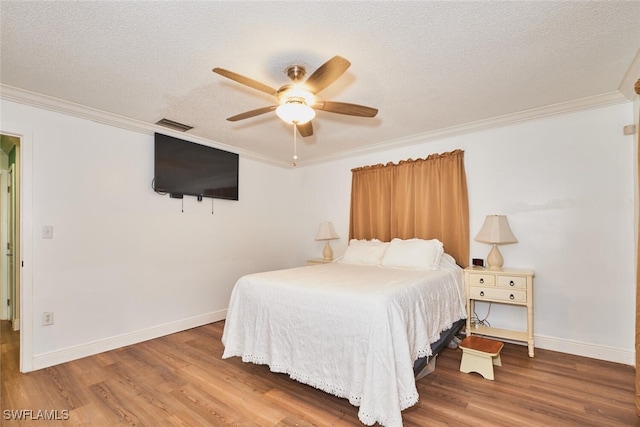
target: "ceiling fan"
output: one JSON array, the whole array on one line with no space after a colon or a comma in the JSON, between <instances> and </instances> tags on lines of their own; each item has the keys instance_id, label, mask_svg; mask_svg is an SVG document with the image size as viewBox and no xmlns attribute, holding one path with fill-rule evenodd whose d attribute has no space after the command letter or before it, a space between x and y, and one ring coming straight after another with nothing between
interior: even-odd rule
<instances>
[{"instance_id":1,"label":"ceiling fan","mask_svg":"<svg viewBox=\"0 0 640 427\"><path fill-rule=\"evenodd\" d=\"M320 110L328 112L346 115L364 117L375 117L378 111L374 108L348 103L318 100L315 96L335 81L350 67L351 63L346 59L339 56L335 56L316 69L304 82L302 80L306 74L306 70L303 66L297 65L290 66L285 70L292 82L276 89L252 79L222 68L213 68L214 72L237 82L274 96L278 99L278 104L249 111L227 118L228 121L237 121L261 115L275 110L277 115L286 122L294 125L303 137L313 136L313 129L311 121L315 116L315 110Z\"/></svg>"}]
</instances>

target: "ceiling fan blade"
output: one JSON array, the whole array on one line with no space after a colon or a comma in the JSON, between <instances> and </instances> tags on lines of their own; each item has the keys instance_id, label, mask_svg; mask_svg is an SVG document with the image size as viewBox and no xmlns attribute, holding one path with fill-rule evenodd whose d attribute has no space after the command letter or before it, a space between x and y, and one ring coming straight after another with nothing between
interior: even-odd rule
<instances>
[{"instance_id":1,"label":"ceiling fan blade","mask_svg":"<svg viewBox=\"0 0 640 427\"><path fill-rule=\"evenodd\" d=\"M226 119L233 122L253 117L273 111L277 108L277 104L273 106L265 107L245 112L228 118Z\"/></svg>"},{"instance_id":2,"label":"ceiling fan blade","mask_svg":"<svg viewBox=\"0 0 640 427\"><path fill-rule=\"evenodd\" d=\"M212 71L237 82L253 88L271 95L276 96L277 90L267 85L252 79L228 70L216 67Z\"/></svg>"},{"instance_id":3,"label":"ceiling fan blade","mask_svg":"<svg viewBox=\"0 0 640 427\"><path fill-rule=\"evenodd\" d=\"M306 80L305 84L315 95L327 87L336 80L350 67L351 63L346 59L339 56L335 56L327 61L312 73L310 77Z\"/></svg>"},{"instance_id":4,"label":"ceiling fan blade","mask_svg":"<svg viewBox=\"0 0 640 427\"><path fill-rule=\"evenodd\" d=\"M379 110L374 108L348 103L324 101L315 104L311 107L315 109L339 114L364 117L375 117Z\"/></svg>"},{"instance_id":5,"label":"ceiling fan blade","mask_svg":"<svg viewBox=\"0 0 640 427\"><path fill-rule=\"evenodd\" d=\"M296 126L299 132L302 137L308 137L313 135L313 128L312 123L310 120L309 122L302 124L297 124Z\"/></svg>"}]
</instances>

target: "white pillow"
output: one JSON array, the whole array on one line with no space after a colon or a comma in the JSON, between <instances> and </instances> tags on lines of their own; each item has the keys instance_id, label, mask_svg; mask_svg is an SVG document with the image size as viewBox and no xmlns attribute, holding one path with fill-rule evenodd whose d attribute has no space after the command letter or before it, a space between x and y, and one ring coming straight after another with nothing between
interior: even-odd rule
<instances>
[{"instance_id":1,"label":"white pillow","mask_svg":"<svg viewBox=\"0 0 640 427\"><path fill-rule=\"evenodd\" d=\"M338 261L339 263L350 264L369 265L378 266L383 256L388 243L377 240L360 240L352 239L349 244L342 258Z\"/></svg>"},{"instance_id":2,"label":"white pillow","mask_svg":"<svg viewBox=\"0 0 640 427\"><path fill-rule=\"evenodd\" d=\"M385 252L380 265L384 267L403 268L421 270L438 270L441 258L444 251L442 242L436 239L426 240L414 238L414 239L403 240L395 238L391 241Z\"/></svg>"}]
</instances>

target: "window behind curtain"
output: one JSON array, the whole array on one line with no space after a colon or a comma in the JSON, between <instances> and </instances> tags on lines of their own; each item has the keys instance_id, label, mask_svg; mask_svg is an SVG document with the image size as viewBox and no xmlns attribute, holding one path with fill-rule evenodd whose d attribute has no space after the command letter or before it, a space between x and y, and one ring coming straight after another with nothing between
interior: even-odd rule
<instances>
[{"instance_id":1,"label":"window behind curtain","mask_svg":"<svg viewBox=\"0 0 640 427\"><path fill-rule=\"evenodd\" d=\"M431 239L436 238L443 242L446 252L453 256L459 265L467 267L469 258L469 224L468 197L464 164L464 151L456 150L451 152L430 155L426 159L408 160L402 161L397 164L392 163L361 167L352 170L352 180L350 222L350 239L379 239L386 242L396 237L403 239L415 238Z\"/></svg>"}]
</instances>

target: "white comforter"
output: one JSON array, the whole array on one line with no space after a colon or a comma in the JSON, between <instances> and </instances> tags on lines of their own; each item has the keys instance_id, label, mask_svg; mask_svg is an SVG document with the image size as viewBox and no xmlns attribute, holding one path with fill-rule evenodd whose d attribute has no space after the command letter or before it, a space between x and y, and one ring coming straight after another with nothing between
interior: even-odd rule
<instances>
[{"instance_id":1,"label":"white comforter","mask_svg":"<svg viewBox=\"0 0 640 427\"><path fill-rule=\"evenodd\" d=\"M417 271L333 263L246 275L238 281L232 293L222 340L225 347L223 358L240 356L244 362L267 364L273 372L287 373L291 378L342 398L347 398L352 405L359 406L359 419L367 426L376 422L389 427L402 425L402 410L415 404L419 398L414 380L413 365L417 358L431 355L430 344L438 339L441 332L466 315L461 271L457 266L434 271Z\"/></svg>"}]
</instances>

